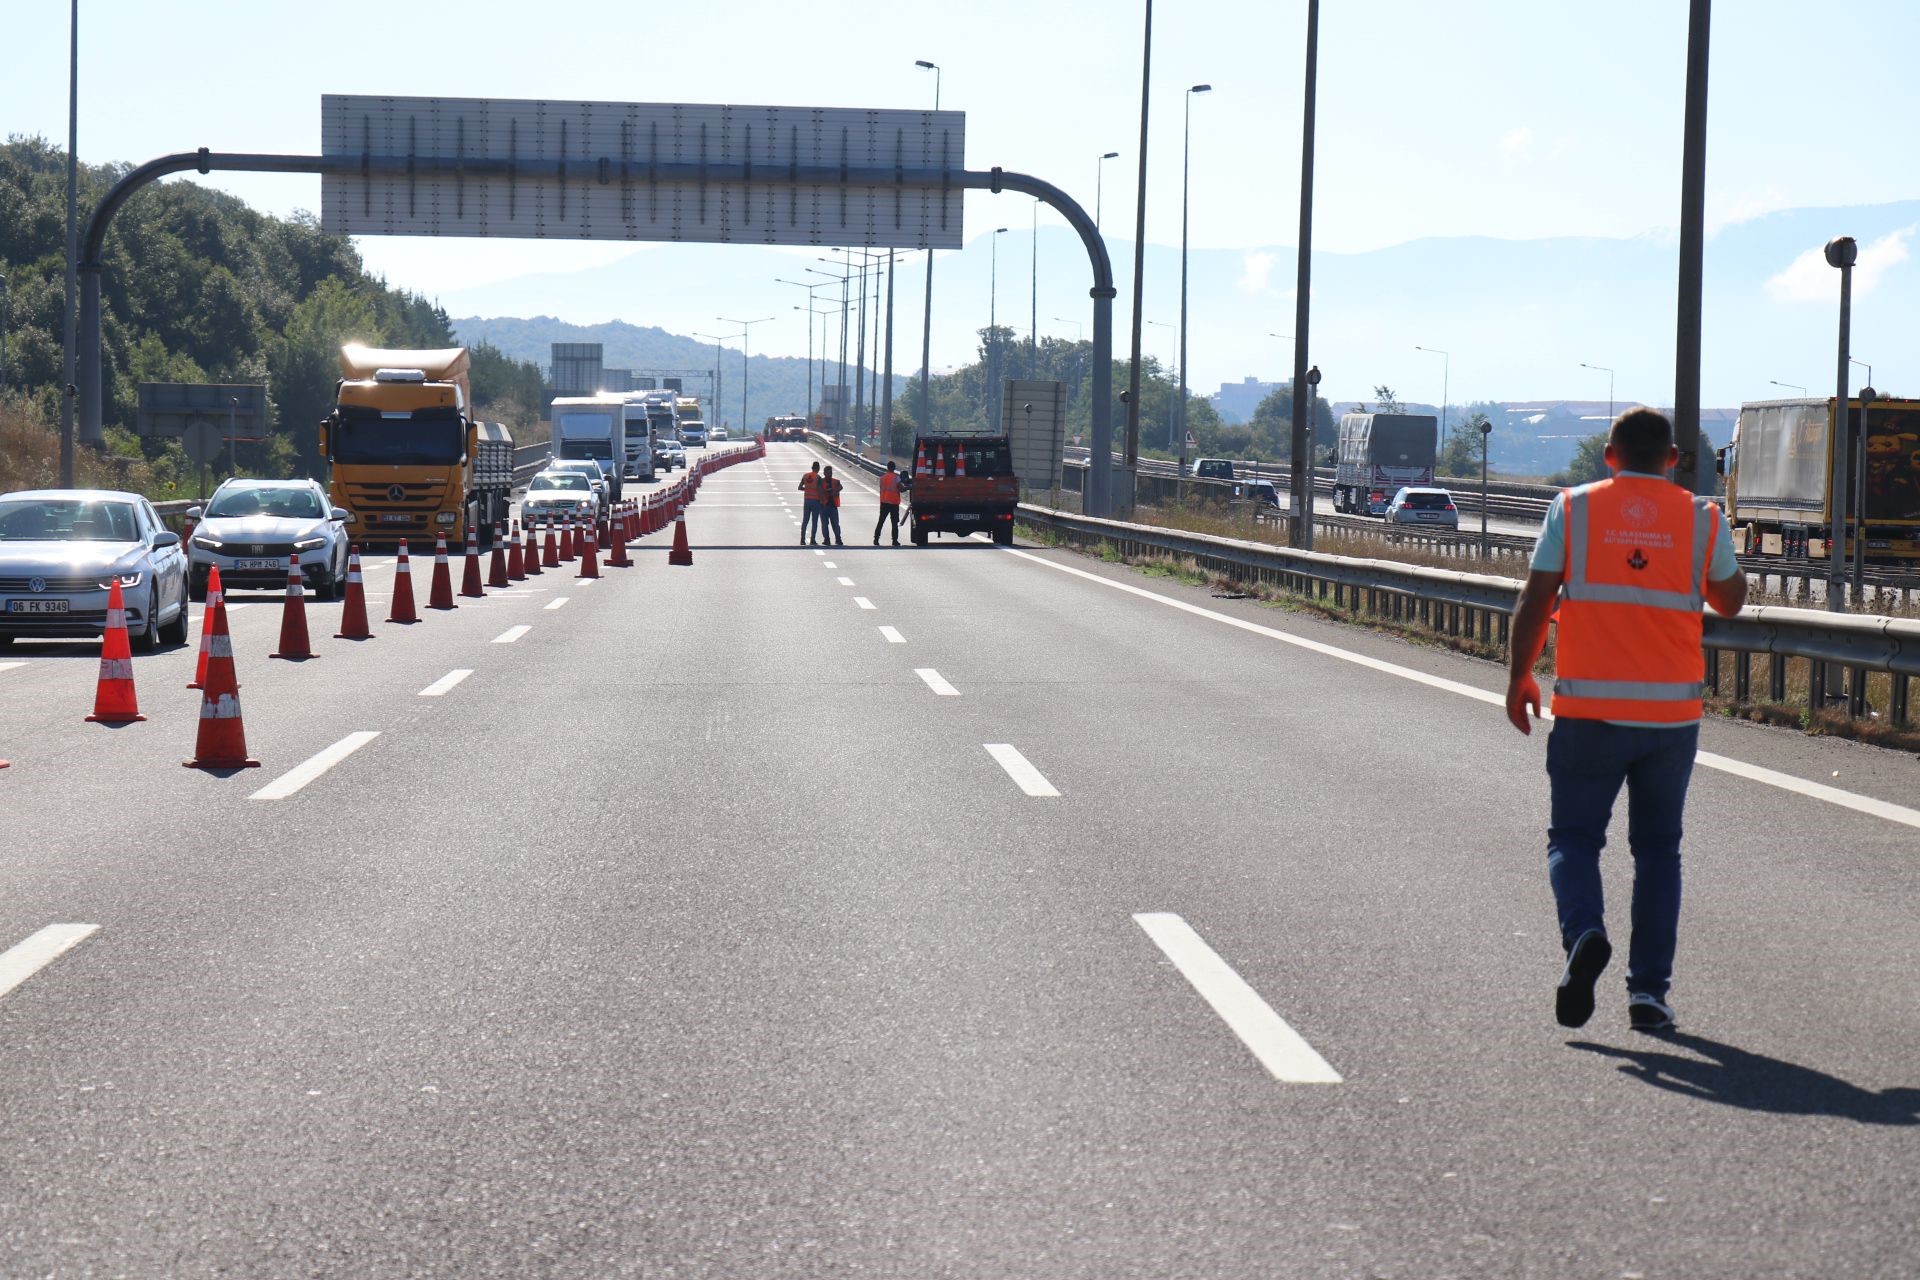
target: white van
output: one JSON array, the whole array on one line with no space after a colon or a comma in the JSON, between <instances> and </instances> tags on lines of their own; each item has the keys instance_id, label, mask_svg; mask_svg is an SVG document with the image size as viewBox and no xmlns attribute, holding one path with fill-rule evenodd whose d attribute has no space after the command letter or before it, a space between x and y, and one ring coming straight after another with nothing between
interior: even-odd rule
<instances>
[{"instance_id":1,"label":"white van","mask_svg":"<svg viewBox=\"0 0 1920 1280\"><path fill-rule=\"evenodd\" d=\"M651 483L657 479L655 457L644 391L620 395L624 443L623 477L640 482Z\"/></svg>"},{"instance_id":2,"label":"white van","mask_svg":"<svg viewBox=\"0 0 1920 1280\"><path fill-rule=\"evenodd\" d=\"M558 460L592 460L598 462L607 474L613 501L621 498L622 461L625 452L624 417L621 398L609 396L555 398L551 407L553 457Z\"/></svg>"}]
</instances>

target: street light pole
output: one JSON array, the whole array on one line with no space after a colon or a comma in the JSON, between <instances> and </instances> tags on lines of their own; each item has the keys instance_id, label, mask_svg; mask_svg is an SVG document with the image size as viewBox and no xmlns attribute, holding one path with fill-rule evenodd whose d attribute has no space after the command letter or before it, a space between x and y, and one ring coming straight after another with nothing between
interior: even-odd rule
<instances>
[{"instance_id":1,"label":"street light pole","mask_svg":"<svg viewBox=\"0 0 1920 1280\"><path fill-rule=\"evenodd\" d=\"M742 410L741 432L745 431L749 420L747 410L750 349L750 330L753 325L770 322L777 317L768 317L747 321L721 317L716 317L719 321L742 326L742 332L740 336L743 342Z\"/></svg>"},{"instance_id":2,"label":"street light pole","mask_svg":"<svg viewBox=\"0 0 1920 1280\"><path fill-rule=\"evenodd\" d=\"M1615 371L1611 368L1595 365L1585 362L1580 362L1580 367L1595 371L1607 372L1609 379L1608 413L1607 418L1610 427L1614 417L1615 396L1614 391L1614 379Z\"/></svg>"},{"instance_id":3,"label":"street light pole","mask_svg":"<svg viewBox=\"0 0 1920 1280\"><path fill-rule=\"evenodd\" d=\"M1191 104L1194 96L1211 92L1211 84L1195 84L1184 94L1182 200L1181 289L1179 331L1179 376L1176 407L1176 430L1178 434L1179 458L1182 474L1187 466L1187 380L1189 197Z\"/></svg>"},{"instance_id":4,"label":"street light pole","mask_svg":"<svg viewBox=\"0 0 1920 1280\"><path fill-rule=\"evenodd\" d=\"M1032 220L1032 235L1030 251L1031 290L1030 301L1029 362L1026 373L1029 378L1036 377L1038 372L1037 353L1037 223L1040 201L1036 198L1033 203Z\"/></svg>"},{"instance_id":5,"label":"street light pole","mask_svg":"<svg viewBox=\"0 0 1920 1280\"><path fill-rule=\"evenodd\" d=\"M1105 161L1118 157L1118 151L1109 151L1101 156L1097 164L1096 181L1096 233L1100 228L1101 210L1102 202L1104 165Z\"/></svg>"},{"instance_id":6,"label":"street light pole","mask_svg":"<svg viewBox=\"0 0 1920 1280\"><path fill-rule=\"evenodd\" d=\"M1483 419L1480 428L1483 437L1481 493L1481 557L1484 562L1489 556L1488 511L1489 484L1488 484L1491 422Z\"/></svg>"},{"instance_id":7,"label":"street light pole","mask_svg":"<svg viewBox=\"0 0 1920 1280\"><path fill-rule=\"evenodd\" d=\"M997 340L997 238L1007 231L1008 227L998 227L990 238L990 319L988 335L989 395L992 399L992 408L988 416L988 421L996 434L999 427L999 344Z\"/></svg>"},{"instance_id":8,"label":"street light pole","mask_svg":"<svg viewBox=\"0 0 1920 1280\"><path fill-rule=\"evenodd\" d=\"M1676 328L1676 360L1673 427L1676 445L1694 460L1689 487L1696 492L1711 492L1711 469L1701 465L1700 399L1703 274L1710 26L1711 0L1690 0L1684 116Z\"/></svg>"},{"instance_id":9,"label":"street light pole","mask_svg":"<svg viewBox=\"0 0 1920 1280\"><path fill-rule=\"evenodd\" d=\"M1310 273L1319 0L1307 0L1307 25L1303 87L1304 96L1296 291L1295 340L1292 395L1292 465L1290 476L1293 546L1311 551L1313 540L1313 466L1309 396L1307 386L1310 307Z\"/></svg>"},{"instance_id":10,"label":"street light pole","mask_svg":"<svg viewBox=\"0 0 1920 1280\"><path fill-rule=\"evenodd\" d=\"M76 302L78 246L77 225L77 80L78 0L72 0L70 7L70 55L69 146L67 159L66 262L65 278L62 425L60 449L61 486L70 488L75 485L75 439L76 357L78 330Z\"/></svg>"},{"instance_id":11,"label":"street light pole","mask_svg":"<svg viewBox=\"0 0 1920 1280\"><path fill-rule=\"evenodd\" d=\"M1438 349L1428 348L1416 344L1415 349L1430 354L1439 354L1443 356L1443 398L1439 426L1439 437L1436 449L1444 448L1447 435L1447 413L1449 405L1450 379L1450 352Z\"/></svg>"},{"instance_id":12,"label":"street light pole","mask_svg":"<svg viewBox=\"0 0 1920 1280\"><path fill-rule=\"evenodd\" d=\"M1789 383L1770 379L1768 384L1798 391L1804 397L1807 393L1807 387L1803 385Z\"/></svg>"},{"instance_id":13,"label":"street light pole","mask_svg":"<svg viewBox=\"0 0 1920 1280\"><path fill-rule=\"evenodd\" d=\"M931 299L932 295L934 250L929 246L927 253L923 322L923 344L921 374L921 430L927 434L933 431L930 382ZM935 111L940 109L941 68L937 65L920 59L915 66L934 72L936 77Z\"/></svg>"},{"instance_id":14,"label":"street light pole","mask_svg":"<svg viewBox=\"0 0 1920 1280\"><path fill-rule=\"evenodd\" d=\"M1859 394L1860 408L1858 444L1854 460L1855 470L1855 502L1853 572L1853 588L1856 600L1864 600L1864 551L1866 543L1866 484L1867 472L1866 449L1869 409L1878 396L1870 381Z\"/></svg>"},{"instance_id":15,"label":"street light pole","mask_svg":"<svg viewBox=\"0 0 1920 1280\"><path fill-rule=\"evenodd\" d=\"M1136 226L1134 248L1130 365L1123 467L1127 492L1114 506L1127 512L1131 511L1136 491L1139 445L1143 309L1145 217L1146 212L1153 0L1144 0L1144 24L1141 93L1140 132L1137 172Z\"/></svg>"},{"instance_id":16,"label":"street light pole","mask_svg":"<svg viewBox=\"0 0 1920 1280\"><path fill-rule=\"evenodd\" d=\"M1838 332L1836 389L1829 437L1831 471L1829 491L1831 512L1828 548L1829 566L1827 608L1836 612L1845 610L1845 581L1846 495L1849 491L1848 409L1849 405L1851 275L1857 256L1857 244L1853 237L1841 236L1829 241L1824 250L1826 261L1841 272Z\"/></svg>"}]
</instances>

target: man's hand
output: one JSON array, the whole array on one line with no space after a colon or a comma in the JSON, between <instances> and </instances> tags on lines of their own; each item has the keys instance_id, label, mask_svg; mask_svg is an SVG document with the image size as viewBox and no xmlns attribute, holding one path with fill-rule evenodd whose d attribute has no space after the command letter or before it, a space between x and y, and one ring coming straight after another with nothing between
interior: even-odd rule
<instances>
[{"instance_id":1,"label":"man's hand","mask_svg":"<svg viewBox=\"0 0 1920 1280\"><path fill-rule=\"evenodd\" d=\"M1529 710L1534 717L1539 716L1541 708L1541 696L1538 684L1531 673L1521 673L1511 676L1506 698L1506 707L1509 720L1522 734L1531 736Z\"/></svg>"}]
</instances>

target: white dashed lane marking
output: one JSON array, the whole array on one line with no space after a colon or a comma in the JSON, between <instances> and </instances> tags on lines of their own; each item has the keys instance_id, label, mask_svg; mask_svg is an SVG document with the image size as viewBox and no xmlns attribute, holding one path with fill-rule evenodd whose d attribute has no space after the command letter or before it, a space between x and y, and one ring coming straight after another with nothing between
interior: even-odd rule
<instances>
[{"instance_id":1,"label":"white dashed lane marking","mask_svg":"<svg viewBox=\"0 0 1920 1280\"><path fill-rule=\"evenodd\" d=\"M1342 1078L1269 1004L1176 913L1138 913L1132 917L1276 1080L1292 1083L1342 1083Z\"/></svg>"},{"instance_id":2,"label":"white dashed lane marking","mask_svg":"<svg viewBox=\"0 0 1920 1280\"><path fill-rule=\"evenodd\" d=\"M904 637L895 627L883 625L878 628L881 635L890 643L905 643Z\"/></svg>"},{"instance_id":3,"label":"white dashed lane marking","mask_svg":"<svg viewBox=\"0 0 1920 1280\"><path fill-rule=\"evenodd\" d=\"M473 673L473 669L455 669L420 691L418 697L438 697L444 695Z\"/></svg>"},{"instance_id":4,"label":"white dashed lane marking","mask_svg":"<svg viewBox=\"0 0 1920 1280\"><path fill-rule=\"evenodd\" d=\"M379 731L359 731L348 735L254 793L249 798L253 800L280 800L290 797L317 779L378 736Z\"/></svg>"},{"instance_id":5,"label":"white dashed lane marking","mask_svg":"<svg viewBox=\"0 0 1920 1280\"><path fill-rule=\"evenodd\" d=\"M501 644L510 644L525 636L532 628L528 625L522 624L510 628L493 639L492 643Z\"/></svg>"},{"instance_id":6,"label":"white dashed lane marking","mask_svg":"<svg viewBox=\"0 0 1920 1280\"><path fill-rule=\"evenodd\" d=\"M544 606L546 610L556 610L564 606L570 598L566 596L559 596L554 599Z\"/></svg>"},{"instance_id":7,"label":"white dashed lane marking","mask_svg":"<svg viewBox=\"0 0 1920 1280\"><path fill-rule=\"evenodd\" d=\"M1017 749L1009 744L985 744L985 749L992 757L1027 795L1035 797L1057 797L1061 793Z\"/></svg>"},{"instance_id":8,"label":"white dashed lane marking","mask_svg":"<svg viewBox=\"0 0 1920 1280\"><path fill-rule=\"evenodd\" d=\"M0 955L0 998L3 998L35 974L98 930L98 924L51 924L39 930Z\"/></svg>"},{"instance_id":9,"label":"white dashed lane marking","mask_svg":"<svg viewBox=\"0 0 1920 1280\"><path fill-rule=\"evenodd\" d=\"M854 601L859 608L865 610L873 610L877 607L867 597L855 596Z\"/></svg>"},{"instance_id":10,"label":"white dashed lane marking","mask_svg":"<svg viewBox=\"0 0 1920 1280\"><path fill-rule=\"evenodd\" d=\"M850 587L854 585L853 579L843 576L837 578L838 585Z\"/></svg>"},{"instance_id":11,"label":"white dashed lane marking","mask_svg":"<svg viewBox=\"0 0 1920 1280\"><path fill-rule=\"evenodd\" d=\"M934 668L916 668L915 672L935 694L942 696L959 696L959 691L940 675Z\"/></svg>"}]
</instances>

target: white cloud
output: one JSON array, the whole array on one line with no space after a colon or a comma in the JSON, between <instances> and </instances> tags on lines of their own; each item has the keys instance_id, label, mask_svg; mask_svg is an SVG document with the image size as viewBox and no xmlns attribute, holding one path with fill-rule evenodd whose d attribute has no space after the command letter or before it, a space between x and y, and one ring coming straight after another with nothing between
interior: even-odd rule
<instances>
[{"instance_id":1,"label":"white cloud","mask_svg":"<svg viewBox=\"0 0 1920 1280\"><path fill-rule=\"evenodd\" d=\"M1706 222L1708 235L1716 235L1726 227L1750 221L1774 212L1794 207L1794 203L1782 188L1769 186L1761 190L1733 194L1722 192L1710 196Z\"/></svg>"},{"instance_id":2,"label":"white cloud","mask_svg":"<svg viewBox=\"0 0 1920 1280\"><path fill-rule=\"evenodd\" d=\"M1243 255L1243 272L1238 284L1241 291L1249 295L1257 295L1272 292L1270 277L1279 260L1276 254L1261 250L1250 250Z\"/></svg>"},{"instance_id":3,"label":"white cloud","mask_svg":"<svg viewBox=\"0 0 1920 1280\"><path fill-rule=\"evenodd\" d=\"M1524 156L1531 147L1534 137L1532 130L1528 127L1522 126L1510 131L1500 139L1499 148L1503 154L1514 157Z\"/></svg>"},{"instance_id":4,"label":"white cloud","mask_svg":"<svg viewBox=\"0 0 1920 1280\"><path fill-rule=\"evenodd\" d=\"M1837 298L1837 273L1825 261L1823 246L1802 252L1786 269L1767 280L1767 290L1777 302L1834 302ZM1920 224L1913 224L1875 240L1860 250L1853 275L1853 291L1858 298L1871 293L1885 273L1910 259L1909 243L1920 228Z\"/></svg>"}]
</instances>

